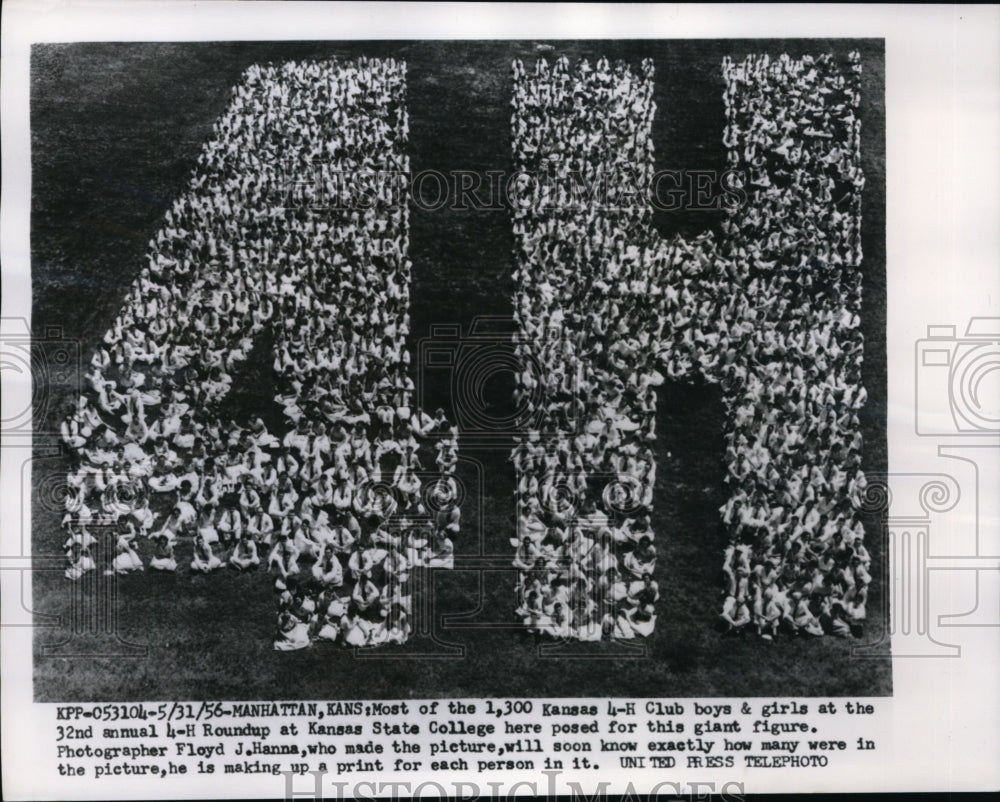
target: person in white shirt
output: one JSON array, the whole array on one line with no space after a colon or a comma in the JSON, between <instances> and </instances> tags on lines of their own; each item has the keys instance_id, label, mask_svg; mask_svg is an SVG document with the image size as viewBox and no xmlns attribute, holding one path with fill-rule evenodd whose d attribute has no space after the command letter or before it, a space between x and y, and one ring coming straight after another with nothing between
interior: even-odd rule
<instances>
[{"instance_id":1,"label":"person in white shirt","mask_svg":"<svg viewBox=\"0 0 1000 802\"><path fill-rule=\"evenodd\" d=\"M260 560L256 543L250 536L249 532L243 531L231 554L229 564L241 571L246 571L251 570L259 566Z\"/></svg>"},{"instance_id":2,"label":"person in white shirt","mask_svg":"<svg viewBox=\"0 0 1000 802\"><path fill-rule=\"evenodd\" d=\"M74 542L71 546L67 556L68 565L65 571L66 579L79 580L87 573L95 570L96 566L88 550L84 548L81 543Z\"/></svg>"}]
</instances>

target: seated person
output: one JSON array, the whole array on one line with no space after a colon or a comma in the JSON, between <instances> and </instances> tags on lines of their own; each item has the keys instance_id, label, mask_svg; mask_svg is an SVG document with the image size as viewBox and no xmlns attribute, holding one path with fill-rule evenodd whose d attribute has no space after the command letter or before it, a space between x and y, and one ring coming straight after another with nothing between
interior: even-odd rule
<instances>
[{"instance_id":1,"label":"seated person","mask_svg":"<svg viewBox=\"0 0 1000 802\"><path fill-rule=\"evenodd\" d=\"M409 563L404 554L404 550L401 544L389 547L387 556L383 564L383 570L387 578L392 578L398 583L405 583L409 577Z\"/></svg>"},{"instance_id":2,"label":"seated person","mask_svg":"<svg viewBox=\"0 0 1000 802\"><path fill-rule=\"evenodd\" d=\"M95 570L96 566L88 550L83 547L81 543L75 541L71 546L67 555L68 563L65 573L66 578L73 580L77 580L81 578L88 572Z\"/></svg>"},{"instance_id":3,"label":"seated person","mask_svg":"<svg viewBox=\"0 0 1000 802\"><path fill-rule=\"evenodd\" d=\"M361 614L353 600L348 605L347 611L341 619L341 630L344 644L361 647L373 645L376 630L380 628L378 624L366 620Z\"/></svg>"},{"instance_id":4,"label":"seated person","mask_svg":"<svg viewBox=\"0 0 1000 802\"><path fill-rule=\"evenodd\" d=\"M223 567L223 563L214 553L210 545L205 539L203 535L198 534L195 539L194 549L191 566L193 572L206 574Z\"/></svg>"},{"instance_id":5,"label":"seated person","mask_svg":"<svg viewBox=\"0 0 1000 802\"><path fill-rule=\"evenodd\" d=\"M744 601L737 601L736 596L728 595L724 602L722 611L719 616L725 633L737 633L742 631L746 625L750 623L751 619L750 611Z\"/></svg>"},{"instance_id":6,"label":"seated person","mask_svg":"<svg viewBox=\"0 0 1000 802\"><path fill-rule=\"evenodd\" d=\"M274 642L274 650L291 651L306 648L312 644L309 635L308 621L303 621L292 612L287 610L279 614L277 625L277 631Z\"/></svg>"},{"instance_id":7,"label":"seated person","mask_svg":"<svg viewBox=\"0 0 1000 802\"><path fill-rule=\"evenodd\" d=\"M796 591L791 594L794 606L794 610L793 614L795 625L800 633L804 633L815 636L822 636L824 632L817 617L812 612L809 605L809 598L803 595L800 592Z\"/></svg>"},{"instance_id":8,"label":"seated person","mask_svg":"<svg viewBox=\"0 0 1000 802\"><path fill-rule=\"evenodd\" d=\"M219 536L215 524L215 508L213 504L209 503L202 507L198 514L196 525L196 534L203 539L209 545L219 542Z\"/></svg>"},{"instance_id":9,"label":"seated person","mask_svg":"<svg viewBox=\"0 0 1000 802\"><path fill-rule=\"evenodd\" d=\"M283 579L298 574L299 570L298 561L299 554L293 542L291 542L286 534L279 533L268 557L268 570L276 569Z\"/></svg>"},{"instance_id":10,"label":"seated person","mask_svg":"<svg viewBox=\"0 0 1000 802\"><path fill-rule=\"evenodd\" d=\"M378 608L381 594L378 588L368 574L363 574L358 578L351 595L351 600L353 604L359 612L364 613L370 610L374 611Z\"/></svg>"},{"instance_id":11,"label":"seated person","mask_svg":"<svg viewBox=\"0 0 1000 802\"><path fill-rule=\"evenodd\" d=\"M251 570L259 566L260 560L256 544L245 529L241 534L239 539L234 549L229 561L230 565L241 571Z\"/></svg>"},{"instance_id":12,"label":"seated person","mask_svg":"<svg viewBox=\"0 0 1000 802\"><path fill-rule=\"evenodd\" d=\"M390 607L386 616L381 625L381 631L378 637L374 639L386 643L403 643L408 639L411 629L407 612L401 604L393 603Z\"/></svg>"},{"instance_id":13,"label":"seated person","mask_svg":"<svg viewBox=\"0 0 1000 802\"><path fill-rule=\"evenodd\" d=\"M446 535L444 531L438 531L432 537L431 541L425 554L424 564L432 567L452 569L454 560L454 548L452 542Z\"/></svg>"},{"instance_id":14,"label":"seated person","mask_svg":"<svg viewBox=\"0 0 1000 802\"><path fill-rule=\"evenodd\" d=\"M311 572L315 580L327 588L340 588L343 584L343 569L332 544L326 544L320 558L313 566Z\"/></svg>"},{"instance_id":15,"label":"seated person","mask_svg":"<svg viewBox=\"0 0 1000 802\"><path fill-rule=\"evenodd\" d=\"M109 569L104 572L108 574L125 574L144 570L144 566L133 546L135 535L134 529L126 519L121 519L119 523L115 549L115 556Z\"/></svg>"},{"instance_id":16,"label":"seated person","mask_svg":"<svg viewBox=\"0 0 1000 802\"><path fill-rule=\"evenodd\" d=\"M177 563L174 554L173 546L171 541L166 534L161 533L155 536L154 541L154 552L149 564L150 569L166 572L175 572L177 568Z\"/></svg>"},{"instance_id":17,"label":"seated person","mask_svg":"<svg viewBox=\"0 0 1000 802\"><path fill-rule=\"evenodd\" d=\"M630 609L627 604L606 599L606 611L602 620L602 631L604 639L615 640L629 640L635 638L635 631L629 616Z\"/></svg>"},{"instance_id":18,"label":"seated person","mask_svg":"<svg viewBox=\"0 0 1000 802\"><path fill-rule=\"evenodd\" d=\"M557 602L553 607L546 626L543 628L544 633L558 640L566 640L571 636L572 630L570 618L570 614L565 603L561 602Z\"/></svg>"},{"instance_id":19,"label":"seated person","mask_svg":"<svg viewBox=\"0 0 1000 802\"><path fill-rule=\"evenodd\" d=\"M533 567L537 559L542 556L539 547L534 543L530 537L524 537L515 554L513 565L523 571L530 571Z\"/></svg>"},{"instance_id":20,"label":"seated person","mask_svg":"<svg viewBox=\"0 0 1000 802\"><path fill-rule=\"evenodd\" d=\"M314 636L314 640L323 640L333 642L337 641L341 634L341 621L347 610L347 602L333 594L328 595L324 593L321 597L318 607L321 612L318 618L316 632Z\"/></svg>"},{"instance_id":21,"label":"seated person","mask_svg":"<svg viewBox=\"0 0 1000 802\"><path fill-rule=\"evenodd\" d=\"M655 570L656 556L656 550L648 535L642 535L635 549L624 557L623 564L627 571L637 578L641 578L645 573L651 573Z\"/></svg>"}]
</instances>

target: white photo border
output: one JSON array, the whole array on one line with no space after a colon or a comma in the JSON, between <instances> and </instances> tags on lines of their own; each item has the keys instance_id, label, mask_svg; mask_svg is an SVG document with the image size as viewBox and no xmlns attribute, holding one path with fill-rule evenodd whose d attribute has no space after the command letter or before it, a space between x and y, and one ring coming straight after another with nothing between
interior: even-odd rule
<instances>
[{"instance_id":1,"label":"white photo border","mask_svg":"<svg viewBox=\"0 0 1000 802\"><path fill-rule=\"evenodd\" d=\"M915 349L930 325L955 325L960 337L969 319L1000 316L1000 85L1000 6L609 5L211 2L13 2L4 3L0 79L4 178L0 212L3 276L2 315L27 317L31 310L29 65L32 42L400 39L829 38L884 38L886 75L886 195L888 426L890 488L896 475L940 474L949 443L919 435L914 426ZM958 659L893 659L893 698L877 700L886 712L881 772L773 772L748 779L738 770L726 779L744 780L747 792L985 790L1000 787L1000 686L997 682L1000 623L950 629L962 649ZM2 699L3 786L5 798L141 798L163 792L150 782L92 788L51 774L51 761L38 757L51 749L51 723L32 702L32 629L8 624L7 613L31 597L30 572L23 572L22 532L5 524L0 530L3 556ZM976 553L955 553L955 571L936 563L934 615L955 615L978 604L976 576L1000 569L1000 523L985 502L974 521L958 514L941 518L945 541L961 541L970 527L976 527ZM254 780L192 778L175 792L187 798L274 796L280 789ZM5 513L21 504L20 464L0 459L0 495ZM3 372L3 418L30 399L30 382ZM998 473L996 436L977 439L984 459L962 481L985 481ZM601 776L612 783L608 790L624 789L625 773L617 770ZM893 565L893 582L899 583L901 566Z\"/></svg>"}]
</instances>

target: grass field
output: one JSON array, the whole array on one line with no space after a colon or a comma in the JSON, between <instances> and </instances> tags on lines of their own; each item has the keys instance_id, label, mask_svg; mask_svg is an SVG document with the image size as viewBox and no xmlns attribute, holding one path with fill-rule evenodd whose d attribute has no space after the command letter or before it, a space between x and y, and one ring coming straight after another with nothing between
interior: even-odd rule
<instances>
[{"instance_id":1,"label":"grass field","mask_svg":"<svg viewBox=\"0 0 1000 802\"><path fill-rule=\"evenodd\" d=\"M72 585L57 571L36 570L32 606L42 626L35 637L34 696L39 701L528 696L834 696L891 694L883 579L873 585L865 643L883 642L881 659L852 658L852 643L835 640L723 638L712 628L720 604L718 578L723 543L717 511L723 501L722 404L716 388L667 385L659 406L655 517L661 597L657 629L640 654L606 643L547 652L514 625L514 571L503 567L511 557L513 468L507 460L509 443L462 448L463 530L456 542L457 570L434 572L429 637L416 637L407 646L357 654L331 646L283 654L272 650L274 599L265 577L228 574L124 577L105 587ZM85 44L37 46L32 58L32 326L37 337L57 326L88 355L117 310L167 206L183 188L198 151L244 68L253 62L334 56L391 55L407 60L411 169L489 171L509 167L510 59L534 60L540 54L530 42ZM657 168L724 169L721 56L861 50L864 61L863 127L865 294L864 299L865 377L870 399L863 416L866 473L886 471L884 78L882 41L693 41L561 42L544 54L655 60L657 116L654 125ZM412 354L434 324L469 326L476 315L510 316L512 235L506 211L411 210ZM65 466L37 436L33 474L33 554L61 556L55 495ZM72 371L51 371L49 392L37 400L35 431L58 431L59 405L76 387ZM719 225L717 212L658 212L654 222L662 234L693 234ZM242 381L247 389L269 385L267 360L250 359ZM877 579L885 572L883 533L872 520L868 536ZM426 387L425 406L452 405L450 385L441 381ZM234 412L264 404L251 389L229 399ZM503 376L490 388L503 404Z\"/></svg>"}]
</instances>

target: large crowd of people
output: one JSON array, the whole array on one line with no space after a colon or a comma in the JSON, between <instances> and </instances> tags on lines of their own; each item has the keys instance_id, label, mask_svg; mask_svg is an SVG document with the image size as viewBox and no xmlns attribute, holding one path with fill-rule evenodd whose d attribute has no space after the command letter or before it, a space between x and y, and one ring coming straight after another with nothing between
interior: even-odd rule
<instances>
[{"instance_id":1,"label":"large crowd of people","mask_svg":"<svg viewBox=\"0 0 1000 802\"><path fill-rule=\"evenodd\" d=\"M457 432L439 411L433 418L414 404L407 349L410 270L407 205L383 191L359 205L336 195L335 177L360 171L406 171L405 64L392 59L359 59L354 62L318 61L251 66L201 154L188 187L167 212L142 269L89 365L85 387L62 425L62 438L70 457L64 528L68 578L79 579L92 569L121 574L146 570L210 575L222 570L270 574L277 599L275 648L290 651L322 639L357 647L405 641L411 628L413 573L426 567L450 567L460 518L454 474ZM278 404L282 431L271 433L262 413L239 423L224 415L226 397L259 336L272 340L275 386L258 388L262 404ZM290 197L305 176L313 198L307 204Z\"/></svg>"},{"instance_id":2,"label":"large crowd of people","mask_svg":"<svg viewBox=\"0 0 1000 802\"><path fill-rule=\"evenodd\" d=\"M716 371L729 399L730 421L727 430L727 484L731 496L721 511L730 541L724 556L725 600L720 622L728 632L749 628L770 640L779 632L817 636L857 634L865 622L871 563L857 511L864 487L860 414L867 397L862 381L863 338L860 315L862 297L861 198L864 185L860 152L860 56L852 52L844 62L830 56L774 59L764 55L723 63L729 163L745 175L748 202L726 220L724 246L739 288L725 317L729 334L719 345L740 355Z\"/></svg>"},{"instance_id":3,"label":"large crowd of people","mask_svg":"<svg viewBox=\"0 0 1000 802\"><path fill-rule=\"evenodd\" d=\"M637 76L624 63L537 62L532 72L514 63L514 169L547 178L513 211L517 253L515 311L524 337L517 347L523 367L516 393L533 403L539 424L520 438L512 458L517 466L519 613L530 628L561 637L592 639L650 634L656 615L655 548L651 521L657 384L696 377L721 385L727 411L725 481L731 497L721 511L728 543L723 557L721 628L728 632L752 630L769 640L779 632L811 635L856 633L864 620L871 560L854 503L864 487L859 412L867 396L860 379L863 344L859 315L861 294L859 103L860 59L852 53L846 65L828 56L801 59L757 57L723 64L729 164L743 179L748 203L729 210L722 234L663 240L652 229L649 203L637 202L634 187L648 187L652 174L652 65L644 61ZM603 203L577 203L578 189L600 181Z\"/></svg>"},{"instance_id":4,"label":"large crowd of people","mask_svg":"<svg viewBox=\"0 0 1000 802\"><path fill-rule=\"evenodd\" d=\"M514 170L542 178L533 184L534 195L513 207L516 259L514 313L521 331L516 347L522 366L515 393L534 404L535 424L519 436L512 457L516 467L518 527L514 565L519 569L519 614L528 629L560 638L592 640L650 635L655 625L659 590L653 577L657 554L650 514L656 467L652 447L655 436L656 386L664 381L653 365L652 332L636 326L636 317L648 309L650 238L648 210L641 204L608 210L606 203L574 203L575 188L601 181L608 200L630 182L650 183L653 162L650 132L654 109L651 61L636 76L624 63L582 62L574 68L564 56L551 65L540 59L530 72L515 61L512 124Z\"/></svg>"},{"instance_id":5,"label":"large crowd of people","mask_svg":"<svg viewBox=\"0 0 1000 802\"><path fill-rule=\"evenodd\" d=\"M528 202L513 204L519 371L514 402L531 406L532 424L515 438L517 531L511 541L518 578L517 614L530 630L564 640L628 639L653 633L660 597L654 506L657 388L666 380L702 379L721 386L726 413L721 626L725 632L850 636L864 623L871 566L855 502L865 485L859 415L867 396L862 384L859 57L755 57L722 65L729 165L742 178L747 203L728 210L721 235L661 238L652 227L651 205L634 191L653 180L653 63L539 61L530 70L514 61L511 123L514 171L546 179L528 183ZM405 342L409 329L408 209L388 186L361 204L343 203L338 175L368 171L406 173L405 65L392 59L251 66L205 146L189 186L167 212L144 266L88 367L86 386L63 422L62 436L71 461L62 527L70 580L89 573L258 571L272 576L277 603L275 649L294 650L323 639L357 647L404 641L409 634L416 571L451 566L460 517L455 472L458 433L439 409L432 417L415 405ZM262 388L280 408L281 431L270 432L263 413L238 423L224 413L231 388L259 338L273 343L274 388ZM310 203L289 198L305 175ZM600 198L580 201L579 188L600 184Z\"/></svg>"}]
</instances>

